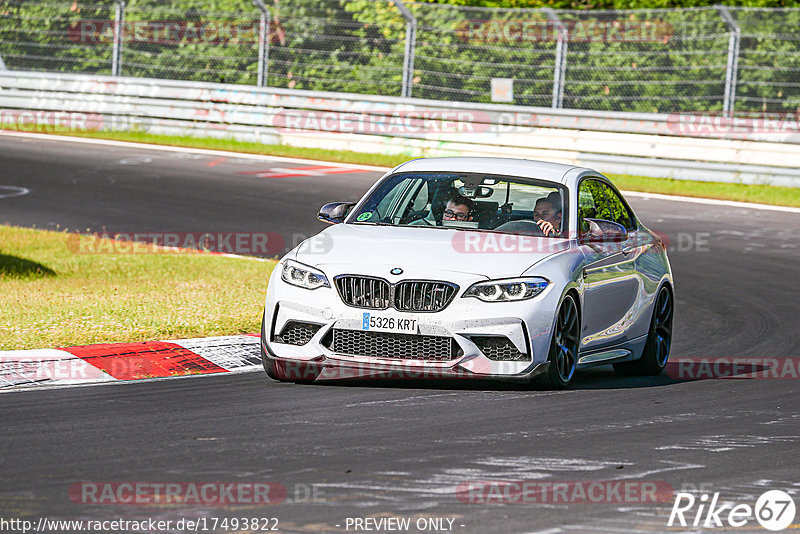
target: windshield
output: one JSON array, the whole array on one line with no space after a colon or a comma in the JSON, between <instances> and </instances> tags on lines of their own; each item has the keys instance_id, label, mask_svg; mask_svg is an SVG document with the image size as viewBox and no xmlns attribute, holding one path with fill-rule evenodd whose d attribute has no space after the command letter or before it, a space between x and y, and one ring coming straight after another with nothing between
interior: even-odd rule
<instances>
[{"instance_id":1,"label":"windshield","mask_svg":"<svg viewBox=\"0 0 800 534\"><path fill-rule=\"evenodd\" d=\"M400 173L388 176L348 218L348 223L474 230L552 237L564 237L568 227L567 216L567 194L565 186L553 182L481 173Z\"/></svg>"}]
</instances>

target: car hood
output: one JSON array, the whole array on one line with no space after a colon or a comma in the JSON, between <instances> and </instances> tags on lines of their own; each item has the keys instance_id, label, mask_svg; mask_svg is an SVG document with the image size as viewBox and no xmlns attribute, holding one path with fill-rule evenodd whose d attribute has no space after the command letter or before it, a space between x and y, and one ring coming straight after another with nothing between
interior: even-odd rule
<instances>
[{"instance_id":1,"label":"car hood","mask_svg":"<svg viewBox=\"0 0 800 534\"><path fill-rule=\"evenodd\" d=\"M304 242L294 250L294 260L328 270L333 275L345 272L358 273L381 273L385 276L391 268L399 267L405 271L406 275L447 271L496 278L519 276L532 266L548 256L568 250L570 245L568 240L474 231L469 231L431 227L398 227L348 224L336 224Z\"/></svg>"}]
</instances>

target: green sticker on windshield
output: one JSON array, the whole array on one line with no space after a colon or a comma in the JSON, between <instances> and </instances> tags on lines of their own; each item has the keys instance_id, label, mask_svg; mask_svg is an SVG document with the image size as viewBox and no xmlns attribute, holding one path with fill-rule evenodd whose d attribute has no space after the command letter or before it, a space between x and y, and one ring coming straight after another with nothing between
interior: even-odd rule
<instances>
[{"instance_id":1,"label":"green sticker on windshield","mask_svg":"<svg viewBox=\"0 0 800 534\"><path fill-rule=\"evenodd\" d=\"M370 212L366 212L361 214L357 217L357 221L365 221L371 218L372 217L372 213Z\"/></svg>"}]
</instances>

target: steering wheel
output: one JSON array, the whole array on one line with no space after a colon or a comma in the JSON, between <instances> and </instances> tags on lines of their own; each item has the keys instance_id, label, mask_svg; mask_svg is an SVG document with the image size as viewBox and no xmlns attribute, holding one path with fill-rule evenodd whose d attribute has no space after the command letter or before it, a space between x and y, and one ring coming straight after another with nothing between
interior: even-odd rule
<instances>
[{"instance_id":1,"label":"steering wheel","mask_svg":"<svg viewBox=\"0 0 800 534\"><path fill-rule=\"evenodd\" d=\"M494 231L504 231L523 235L544 236L544 234L539 226L536 222L529 220L516 220L507 222L495 228Z\"/></svg>"},{"instance_id":2,"label":"steering wheel","mask_svg":"<svg viewBox=\"0 0 800 534\"><path fill-rule=\"evenodd\" d=\"M420 211L413 211L409 213L401 220L400 224L407 225L424 218L429 214L428 210L422 210Z\"/></svg>"}]
</instances>

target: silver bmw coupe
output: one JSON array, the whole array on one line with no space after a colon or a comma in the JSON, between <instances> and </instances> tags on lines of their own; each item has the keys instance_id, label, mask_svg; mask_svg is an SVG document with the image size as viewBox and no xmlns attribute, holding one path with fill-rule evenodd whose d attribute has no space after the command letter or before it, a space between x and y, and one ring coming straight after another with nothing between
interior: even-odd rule
<instances>
[{"instance_id":1,"label":"silver bmw coupe","mask_svg":"<svg viewBox=\"0 0 800 534\"><path fill-rule=\"evenodd\" d=\"M550 388L568 387L578 368L610 364L622 375L654 375L664 370L670 351L674 305L673 281L664 243L659 236L642 225L621 194L607 178L592 169L527 160L492 158L433 158L408 161L385 174L358 202L337 202L322 206L318 218L332 225L287 253L274 269L268 285L261 335L262 360L266 373L275 380L302 382L340 378L450 378L515 380Z\"/></svg>"}]
</instances>

